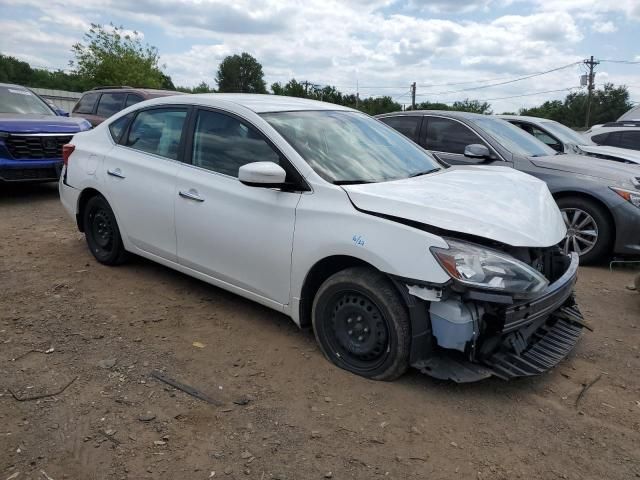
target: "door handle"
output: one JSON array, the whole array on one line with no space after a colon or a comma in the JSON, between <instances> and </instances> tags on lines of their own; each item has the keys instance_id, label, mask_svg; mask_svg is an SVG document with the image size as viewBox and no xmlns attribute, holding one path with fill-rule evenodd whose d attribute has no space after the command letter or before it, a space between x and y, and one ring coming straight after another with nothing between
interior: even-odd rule
<instances>
[{"instance_id":1,"label":"door handle","mask_svg":"<svg viewBox=\"0 0 640 480\"><path fill-rule=\"evenodd\" d=\"M108 175L123 179L126 177L124 176L119 168L115 168L117 169L108 169L107 171Z\"/></svg>"},{"instance_id":2,"label":"door handle","mask_svg":"<svg viewBox=\"0 0 640 480\"><path fill-rule=\"evenodd\" d=\"M179 195L184 198L192 200L199 202L203 202L206 200L200 196L194 189L187 191L179 191Z\"/></svg>"}]
</instances>

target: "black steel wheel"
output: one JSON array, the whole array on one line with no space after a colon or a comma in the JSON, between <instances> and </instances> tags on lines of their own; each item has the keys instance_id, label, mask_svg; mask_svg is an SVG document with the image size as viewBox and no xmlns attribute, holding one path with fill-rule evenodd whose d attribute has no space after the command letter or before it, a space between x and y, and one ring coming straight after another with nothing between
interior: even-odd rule
<instances>
[{"instance_id":1,"label":"black steel wheel","mask_svg":"<svg viewBox=\"0 0 640 480\"><path fill-rule=\"evenodd\" d=\"M314 300L312 314L314 331L319 344L326 357L339 367L365 377L380 380L392 380L402 375L408 366L408 359L410 340L410 325L406 307L392 283L381 273L369 268L357 267L344 270L333 275L322 284Z\"/></svg>"},{"instance_id":2,"label":"black steel wheel","mask_svg":"<svg viewBox=\"0 0 640 480\"><path fill-rule=\"evenodd\" d=\"M115 216L106 199L100 194L89 199L84 208L83 223L86 241L90 250L96 259L101 263L108 265L116 265L122 263L126 258L126 252L124 248Z\"/></svg>"}]
</instances>

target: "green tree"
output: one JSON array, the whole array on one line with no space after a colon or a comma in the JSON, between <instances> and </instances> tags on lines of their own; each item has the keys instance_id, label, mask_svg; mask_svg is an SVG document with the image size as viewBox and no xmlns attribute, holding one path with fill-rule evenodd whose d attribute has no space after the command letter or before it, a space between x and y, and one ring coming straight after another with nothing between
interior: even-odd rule
<instances>
[{"instance_id":1,"label":"green tree","mask_svg":"<svg viewBox=\"0 0 640 480\"><path fill-rule=\"evenodd\" d=\"M308 86L306 91L305 86L294 79L292 79L284 85L278 82L271 85L272 92L276 95L292 96L293 97L308 98Z\"/></svg>"},{"instance_id":2,"label":"green tree","mask_svg":"<svg viewBox=\"0 0 640 480\"><path fill-rule=\"evenodd\" d=\"M31 87L44 88L81 92L87 89L88 85L87 80L75 74L70 74L60 70L55 71L51 71L43 69L32 68L28 63L13 57L0 54L0 82L13 83Z\"/></svg>"},{"instance_id":3,"label":"green tree","mask_svg":"<svg viewBox=\"0 0 640 480\"><path fill-rule=\"evenodd\" d=\"M177 90L182 92L189 93L212 93L216 91L210 85L204 81L197 85L198 86L192 87L177 87Z\"/></svg>"},{"instance_id":4,"label":"green tree","mask_svg":"<svg viewBox=\"0 0 640 480\"><path fill-rule=\"evenodd\" d=\"M234 55L228 56L223 60L219 66L216 78L219 92L252 93L267 93L262 66L256 59L244 51L241 55Z\"/></svg>"},{"instance_id":5,"label":"green tree","mask_svg":"<svg viewBox=\"0 0 640 480\"><path fill-rule=\"evenodd\" d=\"M84 36L84 42L79 42L73 45L72 50L76 60L69 63L78 75L85 78L93 85L128 85L136 87L159 88L169 85L173 85L170 80L161 70L159 63L159 54L156 47L142 43L141 36L136 32L129 34L125 32L123 26L106 28L98 24L92 24L90 29Z\"/></svg>"},{"instance_id":6,"label":"green tree","mask_svg":"<svg viewBox=\"0 0 640 480\"><path fill-rule=\"evenodd\" d=\"M537 107L520 109L520 114L552 119L571 127L584 127L587 107L587 92L572 92L566 96L564 101L559 100L547 101ZM615 86L608 82L600 89L593 91L590 120L591 125L613 121L632 107L627 86Z\"/></svg>"},{"instance_id":7,"label":"green tree","mask_svg":"<svg viewBox=\"0 0 640 480\"><path fill-rule=\"evenodd\" d=\"M491 106L489 103L476 100L472 100L466 99L461 101L455 101L452 106L450 110L468 112L482 114L492 114Z\"/></svg>"},{"instance_id":8,"label":"green tree","mask_svg":"<svg viewBox=\"0 0 640 480\"><path fill-rule=\"evenodd\" d=\"M416 110L433 110L456 111L462 111L481 114L492 114L491 106L489 103L476 100L465 99L461 101L456 101L449 105L444 103L434 102L423 102L416 105Z\"/></svg>"}]
</instances>

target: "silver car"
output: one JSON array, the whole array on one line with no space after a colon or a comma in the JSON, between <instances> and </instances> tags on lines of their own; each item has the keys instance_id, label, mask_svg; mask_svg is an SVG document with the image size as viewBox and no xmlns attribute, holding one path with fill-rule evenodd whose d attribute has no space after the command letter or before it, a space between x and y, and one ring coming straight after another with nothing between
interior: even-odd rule
<instances>
[{"instance_id":1,"label":"silver car","mask_svg":"<svg viewBox=\"0 0 640 480\"><path fill-rule=\"evenodd\" d=\"M498 117L510 122L535 137L555 150L561 152L592 156L605 159L629 163L640 164L640 151L615 146L599 145L585 136L558 122L548 119L528 116L508 115L498 115Z\"/></svg>"},{"instance_id":2,"label":"silver car","mask_svg":"<svg viewBox=\"0 0 640 480\"><path fill-rule=\"evenodd\" d=\"M635 120L625 120L623 121L611 122L600 125L596 125L584 133L586 138L598 145L604 146L615 147L640 151L640 121Z\"/></svg>"},{"instance_id":3,"label":"silver car","mask_svg":"<svg viewBox=\"0 0 640 480\"><path fill-rule=\"evenodd\" d=\"M559 153L514 125L496 117L462 112L440 111L414 111L393 113L378 116L379 120L401 132L432 153L440 160L450 165L490 165L511 167L544 180L561 210L569 233L562 244L565 251L574 251L580 255L581 263L591 263L603 259L609 254L640 255L640 166L615 162L590 157Z\"/></svg>"}]
</instances>

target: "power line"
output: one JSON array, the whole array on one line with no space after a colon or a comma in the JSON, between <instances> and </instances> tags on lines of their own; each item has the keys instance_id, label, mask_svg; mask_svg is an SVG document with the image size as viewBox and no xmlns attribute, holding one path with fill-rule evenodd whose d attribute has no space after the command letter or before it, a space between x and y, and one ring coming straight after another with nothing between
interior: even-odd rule
<instances>
[{"instance_id":1,"label":"power line","mask_svg":"<svg viewBox=\"0 0 640 480\"><path fill-rule=\"evenodd\" d=\"M599 62L604 63L602 62L610 63L629 64L640 64L640 61L619 60L615 60L605 59L603 60L599 60Z\"/></svg>"},{"instance_id":2,"label":"power line","mask_svg":"<svg viewBox=\"0 0 640 480\"><path fill-rule=\"evenodd\" d=\"M477 99L480 101L492 101L509 99L516 98L545 94L550 93L554 93L573 90L574 89L578 89L581 87L570 87L566 88L558 89L553 90L541 91L525 94L517 95L502 97L493 98Z\"/></svg>"},{"instance_id":3,"label":"power line","mask_svg":"<svg viewBox=\"0 0 640 480\"><path fill-rule=\"evenodd\" d=\"M571 67L583 63L581 62L573 62L573 63L558 67L548 70L513 79L507 81L499 82L481 86L473 87L457 90L448 91L442 92L433 92L426 94L421 94L422 96L431 95L440 95L464 92L477 90L487 88L504 85L528 79L540 76Z\"/></svg>"}]
</instances>

